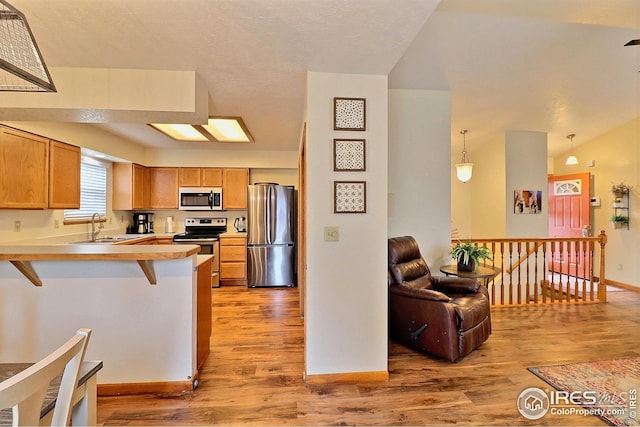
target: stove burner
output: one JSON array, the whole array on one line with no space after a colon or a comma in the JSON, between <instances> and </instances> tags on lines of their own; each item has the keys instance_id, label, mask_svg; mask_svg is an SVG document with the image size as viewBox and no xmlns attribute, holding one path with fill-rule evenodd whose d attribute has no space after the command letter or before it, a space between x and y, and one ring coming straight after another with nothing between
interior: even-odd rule
<instances>
[{"instance_id":1,"label":"stove burner","mask_svg":"<svg viewBox=\"0 0 640 427\"><path fill-rule=\"evenodd\" d=\"M227 218L219 218L201 217L199 218L185 218L185 231L186 232L174 235L173 240L177 242L194 241L217 241L220 234L227 231Z\"/></svg>"}]
</instances>

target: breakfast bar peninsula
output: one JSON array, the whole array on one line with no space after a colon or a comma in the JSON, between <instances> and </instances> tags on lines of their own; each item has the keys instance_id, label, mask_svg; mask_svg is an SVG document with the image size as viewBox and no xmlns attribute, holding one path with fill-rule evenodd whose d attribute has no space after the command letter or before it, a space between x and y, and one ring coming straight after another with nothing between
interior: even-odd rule
<instances>
[{"instance_id":1,"label":"breakfast bar peninsula","mask_svg":"<svg viewBox=\"0 0 640 427\"><path fill-rule=\"evenodd\" d=\"M26 362L39 360L79 327L90 327L94 332L84 360L100 359L105 364L98 377L98 394L109 394L187 390L197 384L199 327L198 310L203 306L211 307L210 269L208 282L198 280L198 268L210 261L211 256L198 255L199 245L144 245L64 244L60 245L28 245L0 246L0 363ZM208 344L210 326L205 337Z\"/></svg>"}]
</instances>

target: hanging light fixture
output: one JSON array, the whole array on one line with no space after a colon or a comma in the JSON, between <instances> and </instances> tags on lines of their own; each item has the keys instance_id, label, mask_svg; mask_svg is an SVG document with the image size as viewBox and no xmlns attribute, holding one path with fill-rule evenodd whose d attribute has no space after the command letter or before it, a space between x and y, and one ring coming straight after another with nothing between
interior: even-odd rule
<instances>
[{"instance_id":1,"label":"hanging light fixture","mask_svg":"<svg viewBox=\"0 0 640 427\"><path fill-rule=\"evenodd\" d=\"M464 183L470 180L472 176L473 163L470 162L466 151L466 136L467 130L463 130L459 132L463 135L463 145L462 158L460 163L456 164L456 171L457 177L460 181Z\"/></svg>"},{"instance_id":2,"label":"hanging light fixture","mask_svg":"<svg viewBox=\"0 0 640 427\"><path fill-rule=\"evenodd\" d=\"M571 143L571 150L570 155L567 159L565 163L567 165L574 165L578 164L578 160L577 159L573 154L573 139L575 136L575 134L571 134L567 135L567 139L570 139Z\"/></svg>"},{"instance_id":3,"label":"hanging light fixture","mask_svg":"<svg viewBox=\"0 0 640 427\"><path fill-rule=\"evenodd\" d=\"M0 91L39 92L57 92L24 15L14 7L4 0L0 0Z\"/></svg>"}]
</instances>

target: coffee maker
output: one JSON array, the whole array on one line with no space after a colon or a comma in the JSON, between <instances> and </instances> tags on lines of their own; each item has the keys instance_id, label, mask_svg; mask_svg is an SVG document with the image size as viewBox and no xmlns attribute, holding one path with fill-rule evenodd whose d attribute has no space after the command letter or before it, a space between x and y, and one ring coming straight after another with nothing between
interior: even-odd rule
<instances>
[{"instance_id":1,"label":"coffee maker","mask_svg":"<svg viewBox=\"0 0 640 427\"><path fill-rule=\"evenodd\" d=\"M132 232L139 234L154 233L154 213L137 212L133 214L133 228Z\"/></svg>"}]
</instances>

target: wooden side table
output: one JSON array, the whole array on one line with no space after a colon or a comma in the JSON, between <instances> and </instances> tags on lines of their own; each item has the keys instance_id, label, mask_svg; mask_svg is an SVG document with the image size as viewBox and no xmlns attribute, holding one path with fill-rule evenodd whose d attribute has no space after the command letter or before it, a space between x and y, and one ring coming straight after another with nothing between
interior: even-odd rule
<instances>
[{"instance_id":1,"label":"wooden side table","mask_svg":"<svg viewBox=\"0 0 640 427\"><path fill-rule=\"evenodd\" d=\"M454 276L468 278L483 279L485 286L488 286L489 281L501 271L498 269L493 267L483 266L478 266L476 270L471 272L461 271L457 270L457 265L445 265L440 268L441 272L448 276Z\"/></svg>"}]
</instances>

